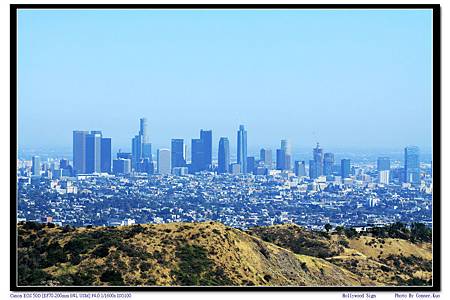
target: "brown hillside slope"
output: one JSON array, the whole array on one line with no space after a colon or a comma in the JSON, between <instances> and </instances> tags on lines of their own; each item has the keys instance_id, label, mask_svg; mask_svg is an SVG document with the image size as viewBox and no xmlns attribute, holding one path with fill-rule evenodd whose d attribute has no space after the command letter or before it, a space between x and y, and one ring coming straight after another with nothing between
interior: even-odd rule
<instances>
[{"instance_id":1,"label":"brown hillside slope","mask_svg":"<svg viewBox=\"0 0 450 300\"><path fill-rule=\"evenodd\" d=\"M172 223L168 224L127 226L111 228L82 228L72 229L25 224L18 225L19 241L19 285L120 285L143 286L154 285L249 286L316 286L371 285L376 283L367 278L358 276L342 267L321 258L297 254L239 230L225 226L219 223L209 222L205 223Z\"/></svg>"},{"instance_id":2,"label":"brown hillside slope","mask_svg":"<svg viewBox=\"0 0 450 300\"><path fill-rule=\"evenodd\" d=\"M296 225L287 224L265 227L256 227L247 231L251 234L297 253L322 258L359 276L361 282L368 281L375 285L430 285L432 277L432 260L431 243L413 243L409 240L389 238L378 238L357 235L349 238L342 234L310 231Z\"/></svg>"}]
</instances>

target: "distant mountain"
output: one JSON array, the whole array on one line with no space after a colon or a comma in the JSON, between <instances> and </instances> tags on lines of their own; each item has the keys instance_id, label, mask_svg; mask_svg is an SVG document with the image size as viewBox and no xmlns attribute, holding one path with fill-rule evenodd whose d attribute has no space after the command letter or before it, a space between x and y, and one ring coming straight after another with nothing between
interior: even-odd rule
<instances>
[{"instance_id":1,"label":"distant mountain","mask_svg":"<svg viewBox=\"0 0 450 300\"><path fill-rule=\"evenodd\" d=\"M18 225L18 271L19 285L72 286L99 285L156 286L349 286L372 285L422 285L431 284L431 242L414 243L405 239L379 238L357 235L350 238L343 234L308 231L296 225L281 225L255 228L245 231L225 226L215 222L193 223L171 223L167 224L85 228L59 227L52 224L44 225L27 222Z\"/></svg>"}]
</instances>

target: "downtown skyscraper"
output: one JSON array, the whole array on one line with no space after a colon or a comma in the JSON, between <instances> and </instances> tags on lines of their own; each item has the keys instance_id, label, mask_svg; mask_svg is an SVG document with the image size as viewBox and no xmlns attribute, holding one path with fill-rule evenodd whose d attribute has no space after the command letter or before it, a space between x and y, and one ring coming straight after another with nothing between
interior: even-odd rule
<instances>
[{"instance_id":1,"label":"downtown skyscraper","mask_svg":"<svg viewBox=\"0 0 450 300\"><path fill-rule=\"evenodd\" d=\"M140 128L138 134L132 140L132 168L137 171L145 172L150 173L152 172L151 167L152 162L151 145L149 141L148 130L148 123L146 118L140 118Z\"/></svg>"},{"instance_id":2,"label":"downtown skyscraper","mask_svg":"<svg viewBox=\"0 0 450 300\"><path fill-rule=\"evenodd\" d=\"M81 131L77 130L73 132L73 170L75 174L109 173L111 172L111 152L112 154L111 145L111 138L104 138L101 131Z\"/></svg>"},{"instance_id":3,"label":"downtown skyscraper","mask_svg":"<svg viewBox=\"0 0 450 300\"><path fill-rule=\"evenodd\" d=\"M86 173L90 174L93 173L101 173L101 143L102 135L100 131L91 131L91 133L86 135Z\"/></svg>"},{"instance_id":4,"label":"downtown skyscraper","mask_svg":"<svg viewBox=\"0 0 450 300\"><path fill-rule=\"evenodd\" d=\"M341 162L341 175L342 179L351 177L350 176L351 170L351 166L350 159L342 159Z\"/></svg>"},{"instance_id":5,"label":"downtown skyscraper","mask_svg":"<svg viewBox=\"0 0 450 300\"><path fill-rule=\"evenodd\" d=\"M378 157L377 162L378 182L382 184L389 184L390 180L390 158L388 157Z\"/></svg>"},{"instance_id":6,"label":"downtown skyscraper","mask_svg":"<svg viewBox=\"0 0 450 300\"><path fill-rule=\"evenodd\" d=\"M202 168L204 170L210 170L212 166L212 130L201 130L200 133L200 139L202 143L203 147L203 151Z\"/></svg>"},{"instance_id":7,"label":"downtown skyscraper","mask_svg":"<svg viewBox=\"0 0 450 300\"><path fill-rule=\"evenodd\" d=\"M247 132L244 128L244 125L240 125L237 134L237 164L241 165L240 166L240 169L242 173L247 173Z\"/></svg>"},{"instance_id":8,"label":"downtown skyscraper","mask_svg":"<svg viewBox=\"0 0 450 300\"><path fill-rule=\"evenodd\" d=\"M202 171L210 170L212 166L212 130L200 130L200 139L192 139L191 150L191 165L190 172L193 173L197 172Z\"/></svg>"},{"instance_id":9,"label":"downtown skyscraper","mask_svg":"<svg viewBox=\"0 0 450 300\"><path fill-rule=\"evenodd\" d=\"M35 176L39 176L41 172L41 161L39 156L33 156L32 159L32 166L31 171L32 169L32 175Z\"/></svg>"},{"instance_id":10,"label":"downtown skyscraper","mask_svg":"<svg viewBox=\"0 0 450 300\"><path fill-rule=\"evenodd\" d=\"M334 158L334 154L329 152L328 152L324 154L323 165L323 175L327 176L333 174Z\"/></svg>"},{"instance_id":11,"label":"downtown skyscraper","mask_svg":"<svg viewBox=\"0 0 450 300\"><path fill-rule=\"evenodd\" d=\"M292 161L292 151L290 142L286 139L282 139L284 140L281 140L281 150L285 151L284 152L285 158L284 160L285 164L285 170L291 170L292 166L291 159Z\"/></svg>"},{"instance_id":12,"label":"downtown skyscraper","mask_svg":"<svg viewBox=\"0 0 450 300\"><path fill-rule=\"evenodd\" d=\"M197 172L202 171L204 153L204 149L203 144L201 139L192 139L191 142L191 158L190 173L194 173Z\"/></svg>"},{"instance_id":13,"label":"downtown skyscraper","mask_svg":"<svg viewBox=\"0 0 450 300\"><path fill-rule=\"evenodd\" d=\"M281 148L276 150L276 166L277 170L290 170L291 168L291 157L292 157L290 144L288 140L281 140Z\"/></svg>"},{"instance_id":14,"label":"downtown skyscraper","mask_svg":"<svg viewBox=\"0 0 450 300\"><path fill-rule=\"evenodd\" d=\"M102 137L101 140L101 146L100 165L100 169L102 173L110 173L112 169L112 151L111 138L106 138Z\"/></svg>"},{"instance_id":15,"label":"downtown skyscraper","mask_svg":"<svg viewBox=\"0 0 450 300\"><path fill-rule=\"evenodd\" d=\"M179 167L185 167L186 165L185 149L184 144L184 140L182 139L172 139L171 142L171 166L172 168Z\"/></svg>"},{"instance_id":16,"label":"downtown skyscraper","mask_svg":"<svg viewBox=\"0 0 450 300\"><path fill-rule=\"evenodd\" d=\"M171 166L171 151L168 149L158 149L157 154L157 173L161 175L166 175L171 174L172 167Z\"/></svg>"},{"instance_id":17,"label":"downtown skyscraper","mask_svg":"<svg viewBox=\"0 0 450 300\"><path fill-rule=\"evenodd\" d=\"M316 172L317 177L322 176L323 174L323 150L324 149L320 148L319 143L317 143L316 148L313 149L313 158L315 162Z\"/></svg>"},{"instance_id":18,"label":"downtown skyscraper","mask_svg":"<svg viewBox=\"0 0 450 300\"><path fill-rule=\"evenodd\" d=\"M404 149L404 162L405 182L416 184L420 183L420 162L419 153L420 155L419 148L416 146L409 146Z\"/></svg>"},{"instance_id":19,"label":"downtown skyscraper","mask_svg":"<svg viewBox=\"0 0 450 300\"><path fill-rule=\"evenodd\" d=\"M263 148L260 151L260 161L263 165L265 167L269 169L273 168L272 167L272 151L271 149Z\"/></svg>"},{"instance_id":20,"label":"downtown skyscraper","mask_svg":"<svg viewBox=\"0 0 450 300\"><path fill-rule=\"evenodd\" d=\"M86 173L86 136L88 135L88 131L83 131L75 130L77 131L73 131L73 170L75 174L82 174Z\"/></svg>"},{"instance_id":21,"label":"downtown skyscraper","mask_svg":"<svg viewBox=\"0 0 450 300\"><path fill-rule=\"evenodd\" d=\"M324 149L320 148L319 143L317 143L316 148L313 148L313 160L309 160L309 177L312 179L318 178L318 177L323 175L323 150Z\"/></svg>"},{"instance_id":22,"label":"downtown skyscraper","mask_svg":"<svg viewBox=\"0 0 450 300\"><path fill-rule=\"evenodd\" d=\"M221 137L219 142L218 155L218 173L229 173L230 169L229 170L230 162L230 151L229 142L228 138L224 137Z\"/></svg>"}]
</instances>

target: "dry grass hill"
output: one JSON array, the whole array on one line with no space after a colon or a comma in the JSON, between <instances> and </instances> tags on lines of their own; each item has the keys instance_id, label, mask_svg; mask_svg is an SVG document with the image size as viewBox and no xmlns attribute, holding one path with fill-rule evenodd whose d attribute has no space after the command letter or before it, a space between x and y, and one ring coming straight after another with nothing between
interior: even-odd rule
<instances>
[{"instance_id":1,"label":"dry grass hill","mask_svg":"<svg viewBox=\"0 0 450 300\"><path fill-rule=\"evenodd\" d=\"M72 286L87 285L168 286L337 286L431 284L431 243L413 243L404 239L378 238L360 235L350 239L343 235L309 231L295 225L282 225L254 228L247 231L231 228L215 222L193 223L171 223L167 224L85 228L57 227L52 224L44 225L27 222L18 225L18 259L19 285L68 285Z\"/></svg>"}]
</instances>

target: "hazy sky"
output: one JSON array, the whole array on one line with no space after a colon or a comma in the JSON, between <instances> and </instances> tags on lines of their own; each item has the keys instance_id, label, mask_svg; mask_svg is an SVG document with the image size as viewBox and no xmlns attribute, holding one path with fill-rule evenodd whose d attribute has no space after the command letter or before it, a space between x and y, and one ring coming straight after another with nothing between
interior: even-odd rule
<instances>
[{"instance_id":1,"label":"hazy sky","mask_svg":"<svg viewBox=\"0 0 450 300\"><path fill-rule=\"evenodd\" d=\"M294 147L312 148L317 140L327 147L381 147L394 148L414 144L426 149L431 147L432 123L432 10L20 10L18 21L18 97L19 145L29 147L72 147L72 130L102 130L104 135L112 138L114 147L130 148L131 138L139 130L139 117L146 116L149 121L150 141L157 147L170 147L170 138L198 138L200 129L213 129L213 144L218 144L220 136L228 136L232 147L236 144L236 134L239 124L246 125L249 145L276 146L283 137L289 139Z\"/></svg>"}]
</instances>

